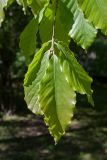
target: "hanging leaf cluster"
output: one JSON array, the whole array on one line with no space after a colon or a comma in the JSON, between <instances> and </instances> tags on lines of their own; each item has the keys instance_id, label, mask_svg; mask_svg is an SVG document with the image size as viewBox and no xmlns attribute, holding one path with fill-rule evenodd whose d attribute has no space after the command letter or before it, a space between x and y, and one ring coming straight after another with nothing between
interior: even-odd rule
<instances>
[{"instance_id":1,"label":"hanging leaf cluster","mask_svg":"<svg viewBox=\"0 0 107 160\"><path fill-rule=\"evenodd\" d=\"M67 127L71 122L73 115L76 103L76 93L85 94L87 95L88 102L92 105L94 105L92 94L93 92L91 88L92 79L86 72L83 68L77 61L73 52L68 48L71 37L74 41L84 49L87 49L93 42L97 34L98 29L100 29L102 33L107 34L107 0L42 0L16 0L19 5L21 5L24 12L26 14L28 8L30 8L34 17L25 28L20 37L20 47L22 51L26 58L26 62L28 65L28 70L25 76L24 82L25 100L29 109L34 113L42 115L47 126L48 126L50 133L54 138L56 144L63 134L64 134ZM5 8L11 4L15 0L0 0L0 25L4 18L4 12ZM37 42L37 34L39 33L42 44L41 48L36 54ZM34 58L32 62L30 60L30 55L34 55Z\"/></svg>"},{"instance_id":2,"label":"hanging leaf cluster","mask_svg":"<svg viewBox=\"0 0 107 160\"><path fill-rule=\"evenodd\" d=\"M42 48L40 50L35 56L32 62L29 66L28 71L25 76L24 84L25 88L25 99L27 103L28 107L33 113L38 114L44 115L44 119L46 124L49 126L49 130L52 135L54 137L56 144L60 138L65 132L66 127L70 124L76 102L76 92L83 94L86 94L89 102L93 105L92 95L91 84L92 80L77 61L74 55L64 43L60 42L56 43L56 49L53 54L50 48L50 43L48 42L43 44Z\"/></svg>"}]
</instances>

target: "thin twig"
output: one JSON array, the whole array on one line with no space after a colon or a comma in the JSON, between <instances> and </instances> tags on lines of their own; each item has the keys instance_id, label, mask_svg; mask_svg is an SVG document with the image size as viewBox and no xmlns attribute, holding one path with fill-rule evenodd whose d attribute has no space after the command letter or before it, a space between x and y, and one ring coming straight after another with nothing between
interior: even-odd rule
<instances>
[{"instance_id":1,"label":"thin twig","mask_svg":"<svg viewBox=\"0 0 107 160\"><path fill-rule=\"evenodd\" d=\"M51 51L54 55L54 50L55 36L55 31L56 21L56 17L58 5L58 0L56 0L55 3L55 9L53 23L53 27L52 40Z\"/></svg>"}]
</instances>

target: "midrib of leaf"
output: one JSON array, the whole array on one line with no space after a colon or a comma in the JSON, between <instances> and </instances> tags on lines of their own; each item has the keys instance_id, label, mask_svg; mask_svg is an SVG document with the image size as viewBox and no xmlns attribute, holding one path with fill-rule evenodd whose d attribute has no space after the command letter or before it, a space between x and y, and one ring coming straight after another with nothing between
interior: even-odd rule
<instances>
[{"instance_id":1,"label":"midrib of leaf","mask_svg":"<svg viewBox=\"0 0 107 160\"><path fill-rule=\"evenodd\" d=\"M58 60L55 54L54 54L52 58L53 58L52 64L53 62L52 66L53 64L52 70L53 68L53 78L50 80L53 82L51 82L53 85L53 90L54 100L53 98L55 110L56 113L52 113L55 114L58 122L59 127L60 125L60 130L62 130L63 131L63 135L64 133L62 126L60 122L58 113L57 108L57 104L56 91L57 86L56 85L56 60L58 63ZM44 112L49 108L46 108L42 111ZM51 128L50 131L51 133ZM51 134L53 135L52 132ZM56 138L55 136L54 138ZM49 107L49 106L48 105L48 107ZM50 107L51 107L51 106L50 105ZM46 123L47 123L47 122L46 121ZM58 134L59 134L59 133L58 132ZM61 132L61 134L62 134L62 133ZM55 140L56 142L56 139Z\"/></svg>"},{"instance_id":2,"label":"midrib of leaf","mask_svg":"<svg viewBox=\"0 0 107 160\"><path fill-rule=\"evenodd\" d=\"M56 108L57 104L56 91L56 86L57 88L55 81L56 83L56 56L54 54L54 64L53 62L54 68L54 85L55 83L54 88L55 102L56 112L57 118L59 122L61 129L63 130L62 126L60 122L60 120L58 115L57 106ZM58 59L57 60L58 62Z\"/></svg>"}]
</instances>

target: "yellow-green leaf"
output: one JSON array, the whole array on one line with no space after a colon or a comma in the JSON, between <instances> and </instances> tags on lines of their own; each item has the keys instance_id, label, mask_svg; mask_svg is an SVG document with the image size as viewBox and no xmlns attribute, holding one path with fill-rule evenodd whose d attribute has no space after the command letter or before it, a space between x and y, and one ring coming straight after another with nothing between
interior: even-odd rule
<instances>
[{"instance_id":1,"label":"yellow-green leaf","mask_svg":"<svg viewBox=\"0 0 107 160\"><path fill-rule=\"evenodd\" d=\"M90 105L94 105L93 99L92 96L93 90L91 88L92 79L86 72L83 68L77 61L72 51L70 51L70 50L64 43L60 42L57 45L62 54L60 58L61 58L62 64L62 68L64 68L65 74L67 77L68 82L69 82L73 89L75 91L81 94L86 94L89 102L92 104Z\"/></svg>"},{"instance_id":2,"label":"yellow-green leaf","mask_svg":"<svg viewBox=\"0 0 107 160\"><path fill-rule=\"evenodd\" d=\"M85 15L86 18L91 22L92 22L97 29L101 29L103 33L107 35L107 0L78 0L78 2Z\"/></svg>"},{"instance_id":3,"label":"yellow-green leaf","mask_svg":"<svg viewBox=\"0 0 107 160\"><path fill-rule=\"evenodd\" d=\"M65 132L65 130L68 125L71 121L71 117L72 118L75 105L76 101L76 95L72 88L70 86L67 80L66 81L66 77L64 74L60 64L59 61L58 57L55 55L53 55L50 60L48 64L48 67L45 75L42 81L41 80L39 95L39 99L40 107L44 115L45 119L45 123L49 126L49 130L54 139L56 144L58 141Z\"/></svg>"}]
</instances>

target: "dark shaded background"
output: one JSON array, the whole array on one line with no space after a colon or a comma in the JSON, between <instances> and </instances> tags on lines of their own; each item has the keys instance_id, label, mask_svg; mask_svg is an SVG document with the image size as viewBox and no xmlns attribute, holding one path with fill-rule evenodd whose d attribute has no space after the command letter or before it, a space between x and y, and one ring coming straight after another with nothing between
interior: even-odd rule
<instances>
[{"instance_id":1,"label":"dark shaded background","mask_svg":"<svg viewBox=\"0 0 107 160\"><path fill-rule=\"evenodd\" d=\"M21 8L14 3L6 12L6 18L0 30L0 160L66 160L107 160L107 38L102 35L99 30L96 40L87 52L80 48L71 40L70 48L77 54L75 55L79 61L93 78L93 83L92 87L94 91L94 95L95 107L91 107L87 102L86 97L78 95L78 101L77 106L73 120L66 133L57 146L55 146L53 140L49 134L47 129L43 122L42 118L34 115L28 110L25 102L24 101L23 85L24 73L26 72L27 68L25 64L25 59L20 50L18 45L19 43L19 36L22 31L26 25L32 17L30 11L28 11L26 17L23 13Z\"/></svg>"}]
</instances>

